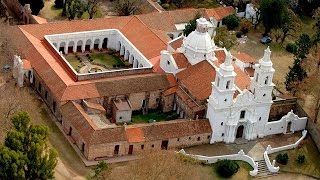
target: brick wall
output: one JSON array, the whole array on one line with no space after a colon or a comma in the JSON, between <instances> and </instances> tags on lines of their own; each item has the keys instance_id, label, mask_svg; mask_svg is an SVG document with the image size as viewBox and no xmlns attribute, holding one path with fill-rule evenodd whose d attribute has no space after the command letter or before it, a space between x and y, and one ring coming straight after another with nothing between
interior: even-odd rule
<instances>
[{"instance_id":1,"label":"brick wall","mask_svg":"<svg viewBox=\"0 0 320 180\"><path fill-rule=\"evenodd\" d=\"M269 118L269 121L273 121L281 119L281 117L285 115L292 110L294 110L296 109L297 99L295 98L290 98L292 99L288 99L276 101L275 100L271 107Z\"/></svg>"}]
</instances>

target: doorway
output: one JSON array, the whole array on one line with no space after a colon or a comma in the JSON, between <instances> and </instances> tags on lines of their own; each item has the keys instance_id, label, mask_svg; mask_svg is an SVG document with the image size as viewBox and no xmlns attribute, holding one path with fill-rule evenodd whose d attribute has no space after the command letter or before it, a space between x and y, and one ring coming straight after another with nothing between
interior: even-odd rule
<instances>
[{"instance_id":1,"label":"doorway","mask_svg":"<svg viewBox=\"0 0 320 180\"><path fill-rule=\"evenodd\" d=\"M243 137L243 133L244 127L243 125L240 125L237 130L236 138L242 138Z\"/></svg>"},{"instance_id":2,"label":"doorway","mask_svg":"<svg viewBox=\"0 0 320 180\"><path fill-rule=\"evenodd\" d=\"M133 145L129 145L129 149L128 154L131 155L133 154Z\"/></svg>"},{"instance_id":3,"label":"doorway","mask_svg":"<svg viewBox=\"0 0 320 180\"><path fill-rule=\"evenodd\" d=\"M291 131L291 126L292 122L288 122L287 126L287 130L286 133L290 133Z\"/></svg>"},{"instance_id":4,"label":"doorway","mask_svg":"<svg viewBox=\"0 0 320 180\"><path fill-rule=\"evenodd\" d=\"M116 145L114 149L114 155L118 155L119 151L119 145Z\"/></svg>"},{"instance_id":5,"label":"doorway","mask_svg":"<svg viewBox=\"0 0 320 180\"><path fill-rule=\"evenodd\" d=\"M168 140L163 140L161 144L161 149L163 150L167 150L168 146Z\"/></svg>"}]
</instances>

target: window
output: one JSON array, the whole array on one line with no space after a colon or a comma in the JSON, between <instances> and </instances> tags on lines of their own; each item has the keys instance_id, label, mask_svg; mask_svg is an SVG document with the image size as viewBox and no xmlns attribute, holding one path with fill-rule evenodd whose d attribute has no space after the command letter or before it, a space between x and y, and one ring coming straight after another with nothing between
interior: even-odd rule
<instances>
[{"instance_id":1,"label":"window","mask_svg":"<svg viewBox=\"0 0 320 180\"><path fill-rule=\"evenodd\" d=\"M119 118L121 121L122 117L122 116L120 116Z\"/></svg>"},{"instance_id":2,"label":"window","mask_svg":"<svg viewBox=\"0 0 320 180\"><path fill-rule=\"evenodd\" d=\"M227 99L223 100L226 102L227 102Z\"/></svg>"},{"instance_id":3,"label":"window","mask_svg":"<svg viewBox=\"0 0 320 180\"><path fill-rule=\"evenodd\" d=\"M197 141L200 141L200 137L199 138L198 136Z\"/></svg>"},{"instance_id":4,"label":"window","mask_svg":"<svg viewBox=\"0 0 320 180\"><path fill-rule=\"evenodd\" d=\"M159 102L160 99L158 98L156 98L156 102Z\"/></svg>"},{"instance_id":5,"label":"window","mask_svg":"<svg viewBox=\"0 0 320 180\"><path fill-rule=\"evenodd\" d=\"M153 143L151 147L154 148L154 144Z\"/></svg>"},{"instance_id":6,"label":"window","mask_svg":"<svg viewBox=\"0 0 320 180\"><path fill-rule=\"evenodd\" d=\"M45 94L45 99L47 100L48 97L48 93L46 89Z\"/></svg>"},{"instance_id":7,"label":"window","mask_svg":"<svg viewBox=\"0 0 320 180\"><path fill-rule=\"evenodd\" d=\"M144 149L144 145L141 145L141 149L143 150Z\"/></svg>"},{"instance_id":8,"label":"window","mask_svg":"<svg viewBox=\"0 0 320 180\"><path fill-rule=\"evenodd\" d=\"M82 144L81 151L84 152L85 148L85 144L83 142Z\"/></svg>"},{"instance_id":9,"label":"window","mask_svg":"<svg viewBox=\"0 0 320 180\"><path fill-rule=\"evenodd\" d=\"M259 117L259 121L261 121L261 119L263 118Z\"/></svg>"},{"instance_id":10,"label":"window","mask_svg":"<svg viewBox=\"0 0 320 180\"><path fill-rule=\"evenodd\" d=\"M191 140L191 137L189 137L189 140Z\"/></svg>"},{"instance_id":11,"label":"window","mask_svg":"<svg viewBox=\"0 0 320 180\"><path fill-rule=\"evenodd\" d=\"M227 81L226 85L226 89L229 89L230 87L230 81Z\"/></svg>"},{"instance_id":12,"label":"window","mask_svg":"<svg viewBox=\"0 0 320 180\"><path fill-rule=\"evenodd\" d=\"M53 112L57 111L56 110L56 103L57 102L53 101Z\"/></svg>"},{"instance_id":13,"label":"window","mask_svg":"<svg viewBox=\"0 0 320 180\"><path fill-rule=\"evenodd\" d=\"M223 122L221 122L221 126L223 126Z\"/></svg>"},{"instance_id":14,"label":"window","mask_svg":"<svg viewBox=\"0 0 320 180\"><path fill-rule=\"evenodd\" d=\"M222 133L221 137L224 137L224 133Z\"/></svg>"},{"instance_id":15,"label":"window","mask_svg":"<svg viewBox=\"0 0 320 180\"><path fill-rule=\"evenodd\" d=\"M170 65L170 61L167 61L167 64Z\"/></svg>"},{"instance_id":16,"label":"window","mask_svg":"<svg viewBox=\"0 0 320 180\"><path fill-rule=\"evenodd\" d=\"M220 82L220 78L218 78L217 81L217 87L219 87Z\"/></svg>"},{"instance_id":17,"label":"window","mask_svg":"<svg viewBox=\"0 0 320 180\"><path fill-rule=\"evenodd\" d=\"M257 72L256 78L256 82L258 82L259 74Z\"/></svg>"},{"instance_id":18,"label":"window","mask_svg":"<svg viewBox=\"0 0 320 180\"><path fill-rule=\"evenodd\" d=\"M240 112L240 119L244 119L245 118L245 114L246 112L244 110Z\"/></svg>"},{"instance_id":19,"label":"window","mask_svg":"<svg viewBox=\"0 0 320 180\"><path fill-rule=\"evenodd\" d=\"M269 84L268 83L269 77L268 75L265 79L265 85Z\"/></svg>"},{"instance_id":20,"label":"window","mask_svg":"<svg viewBox=\"0 0 320 180\"><path fill-rule=\"evenodd\" d=\"M263 97L267 96L265 95L267 94L263 94Z\"/></svg>"},{"instance_id":21,"label":"window","mask_svg":"<svg viewBox=\"0 0 320 180\"><path fill-rule=\"evenodd\" d=\"M180 141L179 137L178 139L177 137L177 141Z\"/></svg>"},{"instance_id":22,"label":"window","mask_svg":"<svg viewBox=\"0 0 320 180\"><path fill-rule=\"evenodd\" d=\"M209 135L207 137L209 140L211 136Z\"/></svg>"},{"instance_id":23,"label":"window","mask_svg":"<svg viewBox=\"0 0 320 180\"><path fill-rule=\"evenodd\" d=\"M42 86L40 82L38 86L38 91L41 92Z\"/></svg>"}]
</instances>

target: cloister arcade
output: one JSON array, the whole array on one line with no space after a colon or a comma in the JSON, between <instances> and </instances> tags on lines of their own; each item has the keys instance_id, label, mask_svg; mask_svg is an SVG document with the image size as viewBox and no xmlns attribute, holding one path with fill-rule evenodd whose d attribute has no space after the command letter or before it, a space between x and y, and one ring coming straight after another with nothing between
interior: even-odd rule
<instances>
[{"instance_id":1,"label":"cloister arcade","mask_svg":"<svg viewBox=\"0 0 320 180\"><path fill-rule=\"evenodd\" d=\"M57 35L49 35L45 37L54 47L60 54L77 53L75 52L83 53L93 51L91 50L102 51L108 49L113 49L122 57L124 61L128 61L132 66L134 68L152 67L152 65L130 41L121 34L121 32L114 30L110 33L111 30L106 30L106 32L102 31L94 32L69 33Z\"/></svg>"}]
</instances>

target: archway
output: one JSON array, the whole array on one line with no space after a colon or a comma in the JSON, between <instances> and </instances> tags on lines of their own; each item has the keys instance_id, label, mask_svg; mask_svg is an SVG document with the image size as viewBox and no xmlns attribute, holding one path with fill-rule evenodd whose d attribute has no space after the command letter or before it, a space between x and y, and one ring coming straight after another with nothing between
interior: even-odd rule
<instances>
[{"instance_id":1,"label":"archway","mask_svg":"<svg viewBox=\"0 0 320 180\"><path fill-rule=\"evenodd\" d=\"M288 122L287 127L287 131L285 132L290 133L291 132L291 128L292 122L290 122L292 121Z\"/></svg>"},{"instance_id":2,"label":"archway","mask_svg":"<svg viewBox=\"0 0 320 180\"><path fill-rule=\"evenodd\" d=\"M95 39L94 42L94 49L98 50L99 48L100 39Z\"/></svg>"},{"instance_id":3,"label":"archway","mask_svg":"<svg viewBox=\"0 0 320 180\"><path fill-rule=\"evenodd\" d=\"M65 53L65 50L64 49L66 44L67 43L63 42L61 44L60 42L59 51L60 52Z\"/></svg>"},{"instance_id":4,"label":"archway","mask_svg":"<svg viewBox=\"0 0 320 180\"><path fill-rule=\"evenodd\" d=\"M242 138L243 136L244 127L245 126L241 125L237 128L236 138Z\"/></svg>"},{"instance_id":5,"label":"archway","mask_svg":"<svg viewBox=\"0 0 320 180\"><path fill-rule=\"evenodd\" d=\"M74 45L74 41L70 41L68 44L68 52L73 52Z\"/></svg>"},{"instance_id":6,"label":"archway","mask_svg":"<svg viewBox=\"0 0 320 180\"><path fill-rule=\"evenodd\" d=\"M102 47L103 49L107 49L108 42L108 38L104 38L103 41Z\"/></svg>"},{"instance_id":7,"label":"archway","mask_svg":"<svg viewBox=\"0 0 320 180\"><path fill-rule=\"evenodd\" d=\"M77 52L82 52L82 47L83 41L81 40L77 42Z\"/></svg>"},{"instance_id":8,"label":"archway","mask_svg":"<svg viewBox=\"0 0 320 180\"><path fill-rule=\"evenodd\" d=\"M86 42L85 47L85 51L90 51L90 47L92 42L91 39L88 39Z\"/></svg>"}]
</instances>

